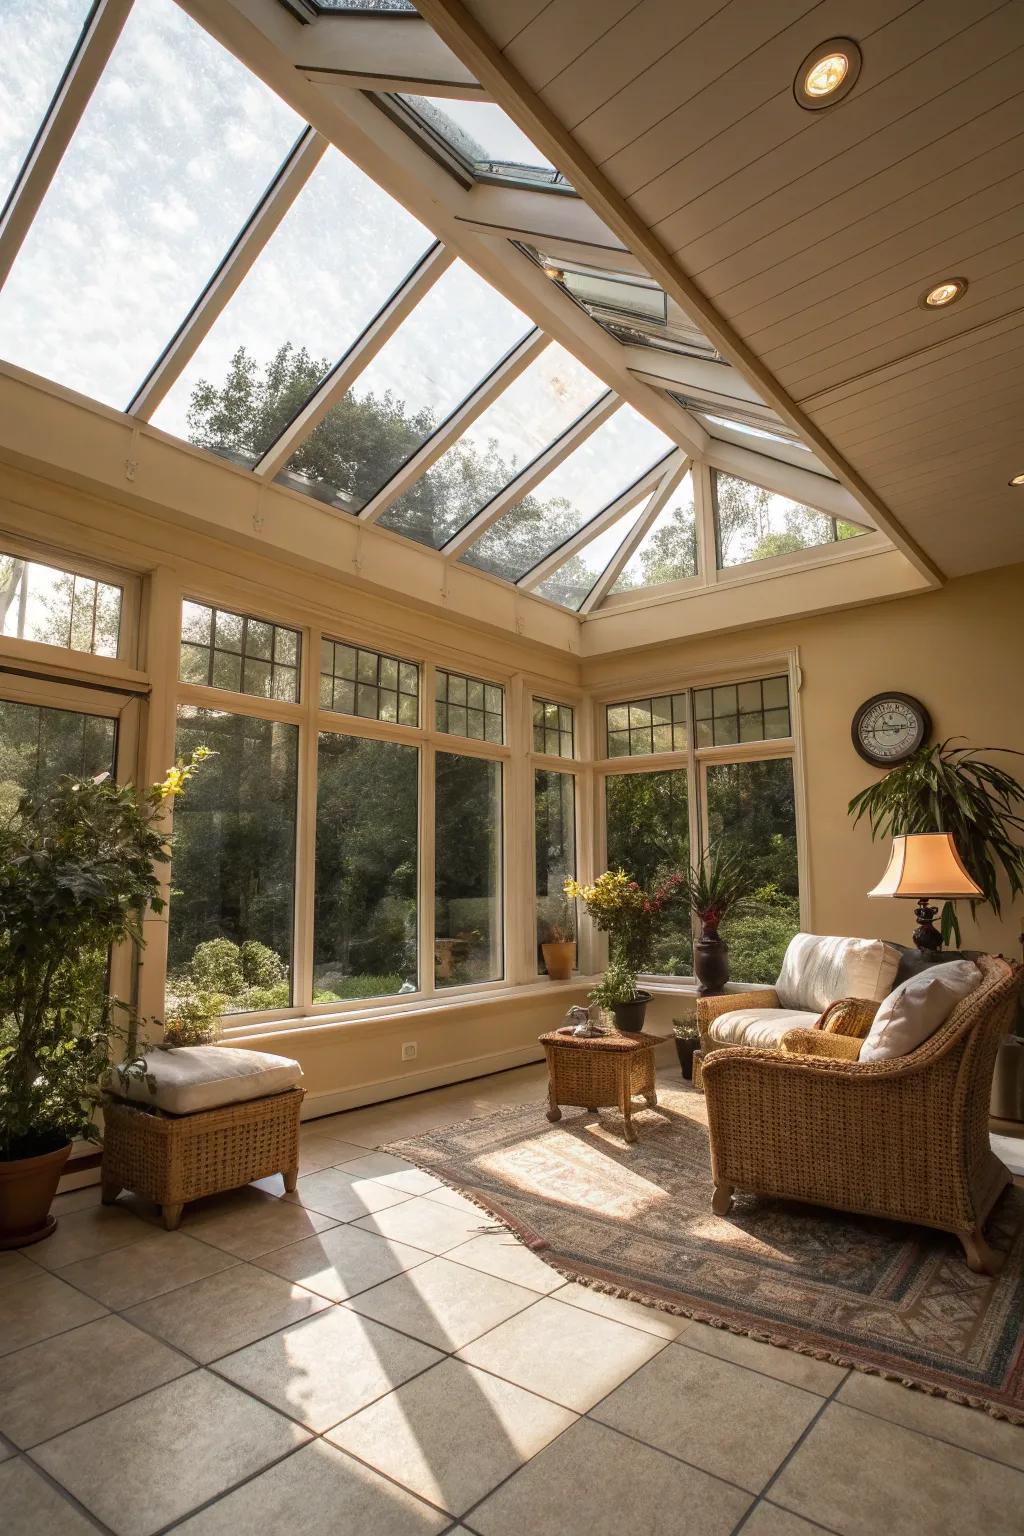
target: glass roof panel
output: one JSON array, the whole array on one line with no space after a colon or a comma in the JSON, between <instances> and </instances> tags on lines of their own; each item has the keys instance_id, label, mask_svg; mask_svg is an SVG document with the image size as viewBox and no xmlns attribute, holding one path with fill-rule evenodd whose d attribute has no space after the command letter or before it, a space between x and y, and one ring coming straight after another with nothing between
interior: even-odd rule
<instances>
[{"instance_id":1,"label":"glass roof panel","mask_svg":"<svg viewBox=\"0 0 1024 1536\"><path fill-rule=\"evenodd\" d=\"M604 384L559 344L553 342L481 415L419 480L380 517L379 524L439 549L530 462L575 421L605 390Z\"/></svg>"},{"instance_id":2,"label":"glass roof panel","mask_svg":"<svg viewBox=\"0 0 1024 1536\"><path fill-rule=\"evenodd\" d=\"M472 174L480 176L524 177L529 180L568 188L568 182L498 105L489 101L431 97L398 93L398 99L417 122L454 152Z\"/></svg>"},{"instance_id":3,"label":"glass roof panel","mask_svg":"<svg viewBox=\"0 0 1024 1536\"><path fill-rule=\"evenodd\" d=\"M623 406L542 480L534 490L506 512L460 557L468 564L515 582L626 490L643 473L674 447L665 435L627 404Z\"/></svg>"},{"instance_id":4,"label":"glass roof panel","mask_svg":"<svg viewBox=\"0 0 1024 1536\"><path fill-rule=\"evenodd\" d=\"M324 156L187 368L153 415L154 425L243 462L256 462L326 374L433 243L432 234L333 146Z\"/></svg>"},{"instance_id":5,"label":"glass roof panel","mask_svg":"<svg viewBox=\"0 0 1024 1536\"><path fill-rule=\"evenodd\" d=\"M697 550L692 475L689 471L658 515L611 589L612 593L632 591L642 587L683 579L697 574Z\"/></svg>"},{"instance_id":6,"label":"glass roof panel","mask_svg":"<svg viewBox=\"0 0 1024 1536\"><path fill-rule=\"evenodd\" d=\"M170 0L137 0L0 297L0 353L10 360L122 409L230 244L303 124L293 112Z\"/></svg>"},{"instance_id":7,"label":"glass roof panel","mask_svg":"<svg viewBox=\"0 0 1024 1536\"><path fill-rule=\"evenodd\" d=\"M0 207L7 198L57 88L91 8L91 0L51 0L44 8L35 0L5 0L0 7Z\"/></svg>"},{"instance_id":8,"label":"glass roof panel","mask_svg":"<svg viewBox=\"0 0 1024 1536\"><path fill-rule=\"evenodd\" d=\"M408 0L310 0L316 11L326 13L363 12L417 14L414 5Z\"/></svg>"},{"instance_id":9,"label":"glass roof panel","mask_svg":"<svg viewBox=\"0 0 1024 1536\"><path fill-rule=\"evenodd\" d=\"M725 568L857 537L866 530L844 522L738 477L715 471L713 475L720 567Z\"/></svg>"},{"instance_id":10,"label":"glass roof panel","mask_svg":"<svg viewBox=\"0 0 1024 1536\"><path fill-rule=\"evenodd\" d=\"M533 326L526 316L461 261L456 261L437 281L353 385L291 457L280 479L348 511L356 511L370 498Z\"/></svg>"},{"instance_id":11,"label":"glass roof panel","mask_svg":"<svg viewBox=\"0 0 1024 1536\"><path fill-rule=\"evenodd\" d=\"M533 590L538 594L577 611L607 566L643 515L651 499L648 495L640 505L624 515L551 574Z\"/></svg>"}]
</instances>

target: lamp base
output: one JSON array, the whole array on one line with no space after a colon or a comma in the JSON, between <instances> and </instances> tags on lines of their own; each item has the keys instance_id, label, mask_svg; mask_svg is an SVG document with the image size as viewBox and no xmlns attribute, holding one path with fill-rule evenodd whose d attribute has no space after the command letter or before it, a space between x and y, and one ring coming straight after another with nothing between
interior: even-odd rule
<instances>
[{"instance_id":1,"label":"lamp base","mask_svg":"<svg viewBox=\"0 0 1024 1536\"><path fill-rule=\"evenodd\" d=\"M939 910L937 906L929 905L927 898L921 898L915 908L915 916L918 925L913 932L914 943L919 950L931 954L941 949L942 945L941 933L935 928L933 921Z\"/></svg>"}]
</instances>

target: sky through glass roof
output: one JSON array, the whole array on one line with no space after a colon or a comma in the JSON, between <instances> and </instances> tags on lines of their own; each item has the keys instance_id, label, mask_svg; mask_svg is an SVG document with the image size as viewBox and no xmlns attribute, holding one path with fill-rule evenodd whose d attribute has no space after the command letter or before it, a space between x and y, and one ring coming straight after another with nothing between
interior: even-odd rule
<instances>
[{"instance_id":1,"label":"sky through glass roof","mask_svg":"<svg viewBox=\"0 0 1024 1536\"><path fill-rule=\"evenodd\" d=\"M565 180L548 159L497 104L491 101L438 98L399 93L397 98L428 130L442 140L474 174L514 175L517 170L532 172L534 180L539 172L545 182L569 187Z\"/></svg>"},{"instance_id":2,"label":"sky through glass roof","mask_svg":"<svg viewBox=\"0 0 1024 1536\"><path fill-rule=\"evenodd\" d=\"M649 495L635 508L628 512L552 573L534 589L538 594L577 611L623 543L643 516L651 499Z\"/></svg>"},{"instance_id":3,"label":"sky through glass roof","mask_svg":"<svg viewBox=\"0 0 1024 1536\"><path fill-rule=\"evenodd\" d=\"M643 587L686 578L697 574L697 548L692 475L689 471L658 514L653 524L627 562L611 589L613 593L629 592Z\"/></svg>"},{"instance_id":4,"label":"sky through glass roof","mask_svg":"<svg viewBox=\"0 0 1024 1536\"><path fill-rule=\"evenodd\" d=\"M0 202L2 206L29 151L91 9L91 0L52 0L44 7L35 0L4 0L0 7Z\"/></svg>"}]
</instances>

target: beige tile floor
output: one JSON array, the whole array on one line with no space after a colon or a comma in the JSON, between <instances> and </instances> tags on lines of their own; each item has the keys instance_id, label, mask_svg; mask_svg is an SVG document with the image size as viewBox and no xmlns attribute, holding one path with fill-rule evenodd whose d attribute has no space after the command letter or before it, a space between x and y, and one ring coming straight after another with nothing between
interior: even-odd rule
<instances>
[{"instance_id":1,"label":"beige tile floor","mask_svg":"<svg viewBox=\"0 0 1024 1536\"><path fill-rule=\"evenodd\" d=\"M130 1196L104 1211L94 1189L61 1199L59 1233L44 1245L0 1257L0 1533L4 1536L153 1536L168 1529L194 1536L440 1536L449 1531L491 1536L800 1536L900 1532L902 1536L1024 1536L1024 1432L969 1409L571 1285L460 1197L378 1147L543 1092L543 1069L525 1069L326 1119L305 1126L300 1187L287 1199L279 1177L189 1209L178 1234L161 1233L152 1210Z\"/></svg>"}]
</instances>

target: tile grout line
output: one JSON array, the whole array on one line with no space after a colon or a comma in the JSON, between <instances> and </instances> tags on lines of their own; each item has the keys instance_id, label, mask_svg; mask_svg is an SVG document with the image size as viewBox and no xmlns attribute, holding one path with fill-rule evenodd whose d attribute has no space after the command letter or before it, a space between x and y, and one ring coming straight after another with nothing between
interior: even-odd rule
<instances>
[{"instance_id":1,"label":"tile grout line","mask_svg":"<svg viewBox=\"0 0 1024 1536\"><path fill-rule=\"evenodd\" d=\"M758 1494L751 1505L734 1528L730 1536L738 1536L755 1509L764 1502L773 1502L768 1499L768 1494L784 1471L805 1443L828 1409L836 1400L838 1393L852 1372L847 1370L828 1396L823 1400L815 1414L798 1436ZM779 1508L787 1508L780 1504Z\"/></svg>"}]
</instances>

